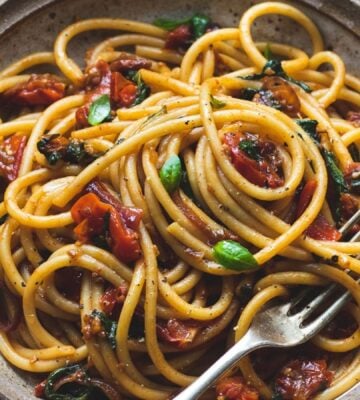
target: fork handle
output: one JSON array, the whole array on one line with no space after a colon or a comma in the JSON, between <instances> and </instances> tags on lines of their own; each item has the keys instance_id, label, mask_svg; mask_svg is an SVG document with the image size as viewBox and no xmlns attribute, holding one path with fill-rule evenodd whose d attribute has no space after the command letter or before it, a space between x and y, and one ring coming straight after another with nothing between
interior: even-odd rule
<instances>
[{"instance_id":1,"label":"fork handle","mask_svg":"<svg viewBox=\"0 0 360 400\"><path fill-rule=\"evenodd\" d=\"M230 369L235 366L240 359L257 348L266 347L271 344L255 336L253 332L250 329L244 336L221 357L208 369L188 387L174 398L172 400L194 400L196 399L209 388L223 375Z\"/></svg>"}]
</instances>

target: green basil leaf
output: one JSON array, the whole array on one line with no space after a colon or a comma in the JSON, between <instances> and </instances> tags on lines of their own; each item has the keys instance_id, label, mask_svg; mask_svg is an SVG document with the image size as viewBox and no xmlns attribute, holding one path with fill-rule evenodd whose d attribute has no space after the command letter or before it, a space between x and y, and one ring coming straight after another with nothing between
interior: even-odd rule
<instances>
[{"instance_id":1,"label":"green basil leaf","mask_svg":"<svg viewBox=\"0 0 360 400\"><path fill-rule=\"evenodd\" d=\"M159 173L160 179L167 192L170 193L174 192L179 186L182 178L182 169L181 162L180 158L176 155L171 155L161 168Z\"/></svg>"},{"instance_id":2,"label":"green basil leaf","mask_svg":"<svg viewBox=\"0 0 360 400\"><path fill-rule=\"evenodd\" d=\"M102 95L95 100L90 106L89 112L88 119L89 124L93 126L101 124L101 123L111 116L111 107L109 95L104 94L106 95Z\"/></svg>"},{"instance_id":3,"label":"green basil leaf","mask_svg":"<svg viewBox=\"0 0 360 400\"><path fill-rule=\"evenodd\" d=\"M272 60L268 60L264 66L262 71L258 74L254 74L243 77L239 77L246 80L259 80L267 76L271 76L273 75L281 77L289 82L293 83L300 87L307 92L311 92L311 88L302 81L298 81L292 78L286 74L282 67L281 61L273 59Z\"/></svg>"},{"instance_id":4,"label":"green basil leaf","mask_svg":"<svg viewBox=\"0 0 360 400\"><path fill-rule=\"evenodd\" d=\"M241 90L241 96L240 94L241 99L248 100L248 101L252 101L256 93L257 94L259 91L259 89L249 88L245 88Z\"/></svg>"},{"instance_id":5,"label":"green basil leaf","mask_svg":"<svg viewBox=\"0 0 360 400\"><path fill-rule=\"evenodd\" d=\"M239 144L239 148L243 151L252 159L259 161L261 158L260 154L259 153L259 149L255 142L251 140L249 140L243 139L245 140L241 140Z\"/></svg>"},{"instance_id":6,"label":"green basil leaf","mask_svg":"<svg viewBox=\"0 0 360 400\"><path fill-rule=\"evenodd\" d=\"M110 343L112 348L115 349L116 347L116 340L117 322L112 320L108 317L102 312L97 310L93 310L90 316L98 318L101 322L105 332L107 338Z\"/></svg>"},{"instance_id":7,"label":"green basil leaf","mask_svg":"<svg viewBox=\"0 0 360 400\"><path fill-rule=\"evenodd\" d=\"M150 87L146 85L142 79L140 74L139 72L134 70L131 70L126 73L126 77L134 82L137 86L137 93L133 106L137 105L143 102L150 94Z\"/></svg>"},{"instance_id":8,"label":"green basil leaf","mask_svg":"<svg viewBox=\"0 0 360 400\"><path fill-rule=\"evenodd\" d=\"M267 43L265 48L264 51L264 57L268 60L269 60L273 58L273 54L271 50L270 43Z\"/></svg>"},{"instance_id":9,"label":"green basil leaf","mask_svg":"<svg viewBox=\"0 0 360 400\"><path fill-rule=\"evenodd\" d=\"M79 364L69 366L60 368L50 373L46 381L45 388L45 398L49 400L88 400L91 389L85 385L88 378L84 370ZM74 374L79 372L82 372L84 375L84 385L77 384L75 389L71 393L64 394L54 391L54 387L57 382L62 378L66 376Z\"/></svg>"},{"instance_id":10,"label":"green basil leaf","mask_svg":"<svg viewBox=\"0 0 360 400\"><path fill-rule=\"evenodd\" d=\"M258 267L258 263L254 257L249 251L249 250L237 242L230 240L224 240L217 243L216 244L213 249L213 255L215 260L220 264L226 268L241 271Z\"/></svg>"},{"instance_id":11,"label":"green basil leaf","mask_svg":"<svg viewBox=\"0 0 360 400\"><path fill-rule=\"evenodd\" d=\"M197 14L192 17L191 22L193 30L193 35L195 40L203 36L206 31L207 27L210 23L210 19L206 16L199 14Z\"/></svg>"},{"instance_id":12,"label":"green basil leaf","mask_svg":"<svg viewBox=\"0 0 360 400\"><path fill-rule=\"evenodd\" d=\"M317 143L319 143L320 142L319 137L316 130L318 123L316 120L308 119L298 119L294 121Z\"/></svg>"},{"instance_id":13,"label":"green basil leaf","mask_svg":"<svg viewBox=\"0 0 360 400\"><path fill-rule=\"evenodd\" d=\"M220 109L225 107L226 105L226 103L218 99L212 95L210 93L210 101L212 108L216 109Z\"/></svg>"},{"instance_id":14,"label":"green basil leaf","mask_svg":"<svg viewBox=\"0 0 360 400\"><path fill-rule=\"evenodd\" d=\"M325 160L326 165L328 170L331 177L334 182L336 191L339 194L343 192L347 192L348 190L347 185L345 181L344 176L337 164L336 159L333 153L329 151L324 148L322 148L322 154Z\"/></svg>"},{"instance_id":15,"label":"green basil leaf","mask_svg":"<svg viewBox=\"0 0 360 400\"><path fill-rule=\"evenodd\" d=\"M191 23L192 19L193 18L188 18L176 20L162 18L158 18L152 23L156 26L159 27L168 31L171 31L177 28L178 26Z\"/></svg>"}]
</instances>

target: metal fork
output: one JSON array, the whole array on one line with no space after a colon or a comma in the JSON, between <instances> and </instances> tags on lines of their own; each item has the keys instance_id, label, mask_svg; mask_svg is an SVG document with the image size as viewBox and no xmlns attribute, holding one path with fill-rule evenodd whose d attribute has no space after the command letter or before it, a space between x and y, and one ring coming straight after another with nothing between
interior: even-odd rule
<instances>
[{"instance_id":1,"label":"metal fork","mask_svg":"<svg viewBox=\"0 0 360 400\"><path fill-rule=\"evenodd\" d=\"M315 311L333 294L339 289L339 285L335 284L331 284L322 292L299 310L291 312L305 300L305 294L300 295L293 299L279 305L273 305L263 310L255 316L249 329L245 335L194 382L172 400L195 400L208 389L222 376L229 370L236 365L242 357L257 349L265 347L290 347L304 343L321 330L351 298L351 294L347 291L339 297L319 315L310 320L309 317L313 316ZM360 209L340 230L343 235L349 231L353 225L360 220ZM356 234L351 240L353 242L358 240L360 234ZM306 323L308 319L310 322Z\"/></svg>"}]
</instances>

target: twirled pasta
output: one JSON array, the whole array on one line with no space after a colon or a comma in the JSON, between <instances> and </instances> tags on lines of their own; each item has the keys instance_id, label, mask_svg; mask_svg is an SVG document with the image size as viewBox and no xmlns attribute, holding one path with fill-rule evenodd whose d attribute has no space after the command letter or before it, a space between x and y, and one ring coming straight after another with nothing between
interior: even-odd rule
<instances>
[{"instance_id":1,"label":"twirled pasta","mask_svg":"<svg viewBox=\"0 0 360 400\"><path fill-rule=\"evenodd\" d=\"M179 48L169 48L169 32L153 25L120 19L93 19L74 23L59 34L52 52L29 55L0 72L0 95L8 116L0 125L1 146L0 159L1 176L9 181L0 208L3 219L0 228L0 253L1 277L7 320L15 323L0 330L0 351L7 360L17 367L30 372L52 372L60 367L87 360L96 374L116 388L118 398L165 399L181 387L188 385L226 348L246 332L255 314L273 298L287 296L294 287L326 285L330 281L338 282L353 293L353 300L344 311L357 325L346 337L332 338L325 333L318 334L311 342L328 358L328 368L335 374L331 385L313 397L319 400L332 400L356 384L360 373L359 343L360 295L354 276L360 272L360 243L310 235L309 229L322 217L321 229L335 231L345 222L334 211L335 194L351 196L353 215L358 209L357 183L359 170L360 118L360 80L346 73L341 57L330 51L325 51L321 35L312 21L299 10L283 3L267 2L252 7L243 14L238 28L221 28L203 33L183 54ZM79 125L80 110L89 113L102 91L89 94L91 69L110 64L127 54L119 50L123 46L133 46L137 55L151 60L151 66L140 69L136 78L151 89L150 95L132 107L114 107L111 120ZM134 234L141 250L139 256L126 260L115 249L114 238L107 238L110 248L92 240L80 240L74 208L87 192L100 196L96 190L104 190L108 200L96 205L112 215L118 207L141 210L141 218ZM281 43L254 43L250 28L256 18L270 13L287 16L305 28L312 42L313 55ZM46 105L21 98L24 89L31 93L29 82L35 78L22 72L39 64L53 64L60 70L61 78L45 77L47 83L72 86L71 91ZM244 153L243 140L261 152L260 140L273 149L271 155L277 157L277 184L259 184L246 167L237 164L238 145L251 163L264 163L264 155ZM92 161L84 165L65 159L51 166L50 157L56 148L43 152L38 142L55 134L91 148ZM77 34L99 29L126 31L98 44L89 54L85 73L68 55L66 46ZM224 267L214 252L214 245L223 240L232 240L252 251L255 268L242 270ZM95 311L104 313L104 299L111 291L125 286L120 309L116 315L114 345L92 323L102 323ZM253 356L240 361L235 375L240 373L261 399L271 399L274 392L269 381L259 373ZM172 156L179 156L188 180L168 191L159 172ZM79 279L79 291L75 297L69 295L70 281L59 287L59 277L66 271L68 279ZM334 192L331 159L347 187L340 193ZM26 137L21 162L16 163L17 149L8 149L18 137ZM319 144L298 119L316 121ZM289 92L300 104L294 115L286 111ZM353 110L347 121L338 109L339 99ZM314 184L301 213L298 209L310 181ZM272 58L285 60L271 65L263 54L271 48ZM286 96L276 98L279 85L286 85ZM168 321L176 321L178 332L170 334ZM304 81L313 92L307 93L294 79ZM318 71L323 63L331 65L331 71ZM143 330L138 338L134 332L137 323ZM186 338L174 338L183 328ZM17 177L8 178L17 164ZM245 95L250 89L253 97L251 102ZM267 92L273 103L263 99ZM239 139L234 148L229 141ZM339 362L338 353L346 353ZM206 397L215 398L210 390Z\"/></svg>"}]
</instances>

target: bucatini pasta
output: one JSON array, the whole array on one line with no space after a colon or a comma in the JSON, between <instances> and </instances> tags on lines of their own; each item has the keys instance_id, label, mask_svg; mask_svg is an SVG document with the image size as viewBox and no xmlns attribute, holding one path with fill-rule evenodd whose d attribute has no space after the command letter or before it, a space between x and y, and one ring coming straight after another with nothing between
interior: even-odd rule
<instances>
[{"instance_id":1,"label":"bucatini pasta","mask_svg":"<svg viewBox=\"0 0 360 400\"><path fill-rule=\"evenodd\" d=\"M261 350L241 360L233 371L203 397L220 400L295 399L333 400L357 383L360 373L360 292L355 279L360 270L359 242L348 240L359 231L359 223L343 234L341 227L359 210L360 80L347 73L341 56L326 50L316 25L298 9L283 3L267 2L253 6L242 15L238 28L222 28L200 14L178 21L159 19L153 25L129 20L100 18L80 21L65 28L56 38L53 52L32 53L0 72L0 174L2 191L0 237L1 293L0 352L10 363L25 371L51 374L34 389L37 396L49 399L168 399L190 383L247 331L255 314L272 299L289 295L305 286L312 290L336 281L351 292L354 298L328 327L307 344L288 351ZM312 54L283 43L254 42L250 29L257 18L267 14L282 14L305 28L312 43ZM119 30L119 34L103 41L87 52L83 69L67 54L68 43L79 34L99 30ZM58 74L26 74L26 70L42 64L57 66Z\"/></svg>"}]
</instances>

